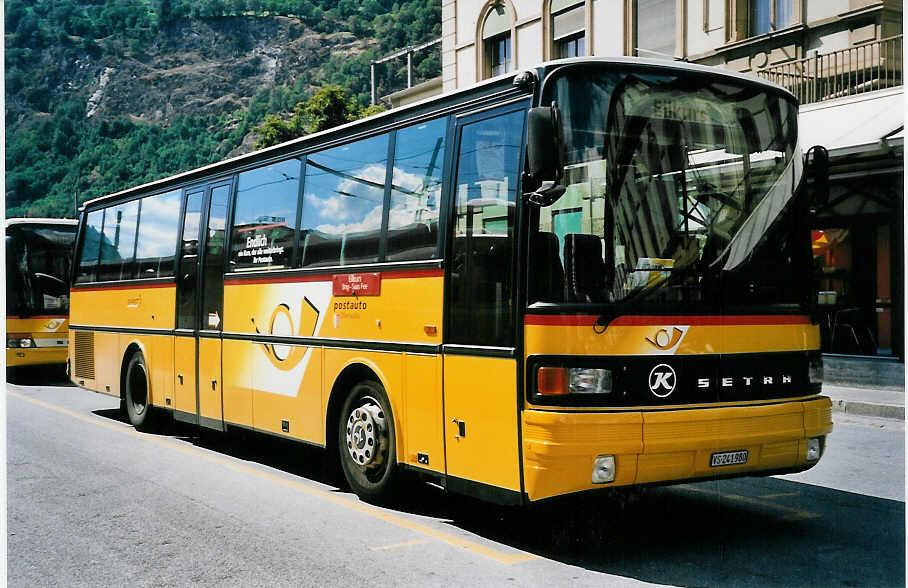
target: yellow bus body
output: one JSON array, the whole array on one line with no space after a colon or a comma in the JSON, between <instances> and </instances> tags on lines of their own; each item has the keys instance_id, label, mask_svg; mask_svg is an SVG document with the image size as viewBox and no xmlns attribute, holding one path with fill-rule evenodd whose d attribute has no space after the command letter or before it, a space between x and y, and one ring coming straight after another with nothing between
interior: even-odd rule
<instances>
[{"instance_id":1,"label":"yellow bus body","mask_svg":"<svg viewBox=\"0 0 908 588\"><path fill-rule=\"evenodd\" d=\"M7 317L6 324L6 332L8 337L12 334L20 334L24 337L30 337L35 343L35 347L21 348L6 348L6 367L16 367L36 365L65 365L67 358L68 318L64 316L35 316L26 318L14 317Z\"/></svg>"},{"instance_id":2,"label":"yellow bus body","mask_svg":"<svg viewBox=\"0 0 908 588\"><path fill-rule=\"evenodd\" d=\"M332 394L344 371L354 366L369 369L381 381L393 408L397 461L413 468L518 493L532 501L601 487L590 480L595 457L607 454L616 456L617 476L613 486L705 478L718 474L709 464L710 455L718 451L748 450L747 464L722 468L722 476L807 468L806 442L832 431L830 399L796 393L792 398L711 405L610 408L537 406L518 399L515 360L410 352L406 344L438 345L442 339L443 274L439 271L385 272L379 296L333 296L329 276L309 276L300 280L228 278L224 287L224 339L199 339L199 406L193 393L179 394L180 387L195 391L195 339L153 333L175 323L175 286L73 289L73 324L106 326L93 332L93 378L87 378L77 358L74 382L98 392L121 396L121 372L131 348L142 350L149 371L151 404L241 427L325 446L334 424L328 420ZM601 335L587 325L537 324L528 319L524 330L525 362L537 355L642 356L653 352L653 334L678 322L611 326ZM819 346L817 327L802 320L793 324L727 324L715 319L714 324L690 325L674 355L724 354L816 350ZM313 344L265 344L251 339L262 333L311 338ZM471 407L484 407L471 413L468 435L461 438L446 416L461 413ZM77 337L70 338L70 354L78 358ZM397 344L403 349L369 349Z\"/></svg>"}]
</instances>

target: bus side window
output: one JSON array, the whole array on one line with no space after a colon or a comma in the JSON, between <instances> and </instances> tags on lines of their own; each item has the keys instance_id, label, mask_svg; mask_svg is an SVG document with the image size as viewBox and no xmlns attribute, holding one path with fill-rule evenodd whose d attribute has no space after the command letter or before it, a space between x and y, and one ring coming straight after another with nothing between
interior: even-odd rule
<instances>
[{"instance_id":1,"label":"bus side window","mask_svg":"<svg viewBox=\"0 0 908 588\"><path fill-rule=\"evenodd\" d=\"M75 278L75 283L81 283L95 281L99 258L99 253L104 214L104 210L96 210L88 213L82 236L79 257L79 263Z\"/></svg>"},{"instance_id":2,"label":"bus side window","mask_svg":"<svg viewBox=\"0 0 908 588\"><path fill-rule=\"evenodd\" d=\"M98 270L98 281L115 281L133 278L135 240L139 206L139 201L135 200L130 202L105 209L104 228L100 248L100 264Z\"/></svg>"},{"instance_id":3,"label":"bus side window","mask_svg":"<svg viewBox=\"0 0 908 588\"><path fill-rule=\"evenodd\" d=\"M149 278L168 277L173 275L176 246L180 210L181 190L175 190L170 192L146 197L142 199L136 245L136 279Z\"/></svg>"},{"instance_id":4,"label":"bus side window","mask_svg":"<svg viewBox=\"0 0 908 588\"><path fill-rule=\"evenodd\" d=\"M447 119L442 118L399 130L396 138L386 250L386 260L393 261L428 259L436 256L438 237L438 222Z\"/></svg>"},{"instance_id":5,"label":"bus side window","mask_svg":"<svg viewBox=\"0 0 908 588\"><path fill-rule=\"evenodd\" d=\"M388 173L387 164L389 135L387 133L307 155L305 174L301 229L303 236L302 266L306 267L373 263L378 261L385 189Z\"/></svg>"},{"instance_id":6,"label":"bus side window","mask_svg":"<svg viewBox=\"0 0 908 588\"><path fill-rule=\"evenodd\" d=\"M292 263L295 237L301 166L300 160L295 158L239 174L233 225L229 271L251 271L287 268Z\"/></svg>"}]
</instances>

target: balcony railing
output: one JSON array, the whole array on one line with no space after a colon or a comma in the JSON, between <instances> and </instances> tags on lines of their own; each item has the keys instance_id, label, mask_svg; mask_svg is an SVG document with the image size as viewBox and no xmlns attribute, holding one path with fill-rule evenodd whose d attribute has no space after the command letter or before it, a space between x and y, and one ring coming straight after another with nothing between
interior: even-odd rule
<instances>
[{"instance_id":1,"label":"balcony railing","mask_svg":"<svg viewBox=\"0 0 908 588\"><path fill-rule=\"evenodd\" d=\"M902 36L900 35L849 48L770 67L757 71L757 75L776 83L790 90L802 104L818 102L903 85L902 62Z\"/></svg>"}]
</instances>

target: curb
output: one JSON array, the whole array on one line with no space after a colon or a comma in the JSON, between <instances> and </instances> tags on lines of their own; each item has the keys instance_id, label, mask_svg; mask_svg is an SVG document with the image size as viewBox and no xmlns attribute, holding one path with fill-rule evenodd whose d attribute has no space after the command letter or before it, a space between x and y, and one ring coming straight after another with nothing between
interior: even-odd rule
<instances>
[{"instance_id":1,"label":"curb","mask_svg":"<svg viewBox=\"0 0 908 588\"><path fill-rule=\"evenodd\" d=\"M833 410L839 412L850 414L902 420L905 420L905 406L878 404L857 401L839 400L833 400Z\"/></svg>"}]
</instances>

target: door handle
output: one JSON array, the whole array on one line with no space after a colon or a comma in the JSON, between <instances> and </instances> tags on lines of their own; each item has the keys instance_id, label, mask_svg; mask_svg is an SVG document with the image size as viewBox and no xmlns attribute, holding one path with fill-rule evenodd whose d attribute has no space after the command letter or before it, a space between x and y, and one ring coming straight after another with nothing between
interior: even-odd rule
<instances>
[{"instance_id":1,"label":"door handle","mask_svg":"<svg viewBox=\"0 0 908 588\"><path fill-rule=\"evenodd\" d=\"M456 419L452 419L452 423L457 425L458 430L456 435L455 433L455 439L465 438L466 434L465 427L465 421Z\"/></svg>"},{"instance_id":2,"label":"door handle","mask_svg":"<svg viewBox=\"0 0 908 588\"><path fill-rule=\"evenodd\" d=\"M183 376L182 374L178 374L178 376L179 384L182 385L183 383Z\"/></svg>"},{"instance_id":3,"label":"door handle","mask_svg":"<svg viewBox=\"0 0 908 588\"><path fill-rule=\"evenodd\" d=\"M217 380L212 380L211 382L212 386L212 390L216 390L216 388Z\"/></svg>"}]
</instances>

